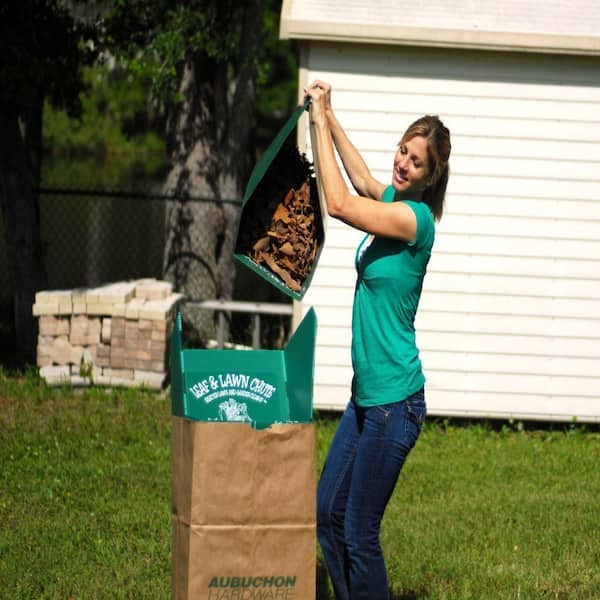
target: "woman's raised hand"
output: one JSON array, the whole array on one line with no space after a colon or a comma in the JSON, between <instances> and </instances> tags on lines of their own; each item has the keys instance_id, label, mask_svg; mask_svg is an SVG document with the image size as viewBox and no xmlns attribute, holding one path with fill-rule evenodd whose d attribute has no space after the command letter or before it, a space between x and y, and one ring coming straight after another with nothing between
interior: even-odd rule
<instances>
[{"instance_id":1,"label":"woman's raised hand","mask_svg":"<svg viewBox=\"0 0 600 600\"><path fill-rule=\"evenodd\" d=\"M331 85L325 82L318 80L316 80L303 90L312 100L310 110L311 121L315 123L322 119L327 119L327 111L331 110Z\"/></svg>"}]
</instances>

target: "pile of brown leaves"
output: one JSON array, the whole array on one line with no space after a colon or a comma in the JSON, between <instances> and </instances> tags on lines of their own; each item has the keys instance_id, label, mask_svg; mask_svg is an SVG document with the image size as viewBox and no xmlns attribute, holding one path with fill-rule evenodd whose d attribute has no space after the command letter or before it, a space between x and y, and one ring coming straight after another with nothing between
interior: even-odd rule
<instances>
[{"instance_id":1,"label":"pile of brown leaves","mask_svg":"<svg viewBox=\"0 0 600 600\"><path fill-rule=\"evenodd\" d=\"M257 264L267 268L279 277L291 291L300 292L303 284L311 272L318 250L323 241L323 230L315 178L312 173L312 167L304 155L300 155L296 148L282 148L271 164L252 196L245 205L241 219L237 251L247 255Z\"/></svg>"}]
</instances>

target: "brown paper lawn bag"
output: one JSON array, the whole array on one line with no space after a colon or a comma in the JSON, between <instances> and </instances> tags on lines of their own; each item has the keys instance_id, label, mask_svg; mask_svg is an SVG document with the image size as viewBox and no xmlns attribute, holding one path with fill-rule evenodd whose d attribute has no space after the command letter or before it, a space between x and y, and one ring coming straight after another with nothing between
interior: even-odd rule
<instances>
[{"instance_id":1,"label":"brown paper lawn bag","mask_svg":"<svg viewBox=\"0 0 600 600\"><path fill-rule=\"evenodd\" d=\"M315 504L316 484L315 423L276 424L264 429L256 429L246 423L203 422L173 416L173 599L229 600L281 599L310 600L315 598L316 547Z\"/></svg>"}]
</instances>

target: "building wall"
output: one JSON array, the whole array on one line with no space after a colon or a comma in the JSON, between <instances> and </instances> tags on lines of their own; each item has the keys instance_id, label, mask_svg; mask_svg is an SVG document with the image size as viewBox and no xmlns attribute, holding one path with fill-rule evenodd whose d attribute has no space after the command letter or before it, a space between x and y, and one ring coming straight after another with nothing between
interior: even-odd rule
<instances>
[{"instance_id":1,"label":"building wall","mask_svg":"<svg viewBox=\"0 0 600 600\"><path fill-rule=\"evenodd\" d=\"M300 88L316 77L332 82L334 109L377 178L389 182L394 151L403 130L422 113L439 114L452 132L451 172L446 213L440 224L416 322L418 343L427 377L427 397L430 414L598 421L600 414L600 72L595 58L311 42L303 52ZM355 274L353 264L355 246L363 235L329 218L324 250L302 307L315 306L319 322L315 371L315 407L342 409L348 399L351 374L349 349L351 310ZM311 151L306 121L299 133L299 144Z\"/></svg>"},{"instance_id":2,"label":"building wall","mask_svg":"<svg viewBox=\"0 0 600 600\"><path fill-rule=\"evenodd\" d=\"M370 2L359 0L283 0L280 27L282 37L299 39L413 45L432 47L436 46L538 52L585 54L600 54L600 4L586 0L505 0L501 3L491 0L458 3L454 0L434 0L415 6L408 6L393 0L378 0Z\"/></svg>"}]
</instances>

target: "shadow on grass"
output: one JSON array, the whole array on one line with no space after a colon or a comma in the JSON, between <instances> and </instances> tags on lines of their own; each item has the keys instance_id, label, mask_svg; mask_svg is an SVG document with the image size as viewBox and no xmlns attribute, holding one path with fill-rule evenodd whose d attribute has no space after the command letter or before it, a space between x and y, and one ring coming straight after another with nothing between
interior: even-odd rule
<instances>
[{"instance_id":1,"label":"shadow on grass","mask_svg":"<svg viewBox=\"0 0 600 600\"><path fill-rule=\"evenodd\" d=\"M426 590L420 589L422 590L408 590L396 591L390 590L390 600L423 600L430 597Z\"/></svg>"},{"instance_id":2,"label":"shadow on grass","mask_svg":"<svg viewBox=\"0 0 600 600\"><path fill-rule=\"evenodd\" d=\"M329 586L329 578L326 566L319 560L317 563L316 582L316 596L317 600L336 600Z\"/></svg>"},{"instance_id":3,"label":"shadow on grass","mask_svg":"<svg viewBox=\"0 0 600 600\"><path fill-rule=\"evenodd\" d=\"M335 600L335 596L333 593L329 584L329 578L327 570L324 564L319 560L317 566L316 589L316 600ZM408 590L394 591L390 589L389 596L389 600L423 600L430 597L426 589L414 590Z\"/></svg>"}]
</instances>

